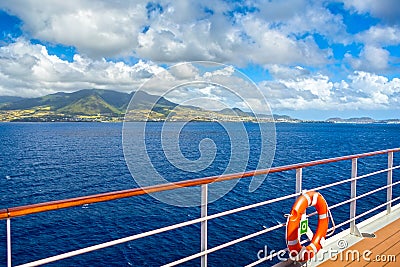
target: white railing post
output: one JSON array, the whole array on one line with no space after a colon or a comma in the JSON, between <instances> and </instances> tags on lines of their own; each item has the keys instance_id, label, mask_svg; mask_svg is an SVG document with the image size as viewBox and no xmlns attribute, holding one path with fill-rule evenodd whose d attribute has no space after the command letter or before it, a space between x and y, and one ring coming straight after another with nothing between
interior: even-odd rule
<instances>
[{"instance_id":1,"label":"white railing post","mask_svg":"<svg viewBox=\"0 0 400 267\"><path fill-rule=\"evenodd\" d=\"M302 190L302 168L297 168L296 171L296 193L300 193Z\"/></svg>"},{"instance_id":2,"label":"white railing post","mask_svg":"<svg viewBox=\"0 0 400 267\"><path fill-rule=\"evenodd\" d=\"M387 191L387 213L388 215L391 211L392 192L392 183L393 169L392 171L393 165L393 152L389 152L388 155L388 166L387 183L388 186Z\"/></svg>"},{"instance_id":3,"label":"white railing post","mask_svg":"<svg viewBox=\"0 0 400 267\"><path fill-rule=\"evenodd\" d=\"M356 179L351 181L351 199L353 199L350 203L350 220L351 218L350 225L350 233L354 235L358 235L359 234L356 225L355 219L354 219L356 215L356 199L354 199L356 196L356 187L357 181ZM352 161L351 178L356 178L357 176L357 158L353 158Z\"/></svg>"},{"instance_id":4,"label":"white railing post","mask_svg":"<svg viewBox=\"0 0 400 267\"><path fill-rule=\"evenodd\" d=\"M9 217L7 220L7 266L10 267L12 266L11 259L11 254L12 256L11 249L11 220Z\"/></svg>"},{"instance_id":5,"label":"white railing post","mask_svg":"<svg viewBox=\"0 0 400 267\"><path fill-rule=\"evenodd\" d=\"M208 185L204 183L201 187L201 217L203 218L207 216L208 202ZM208 237L207 229L207 220L205 220L201 222L201 252L202 252L207 250L207 235ZM207 265L207 254L206 254L202 256L201 257L201 267L206 267Z\"/></svg>"}]
</instances>

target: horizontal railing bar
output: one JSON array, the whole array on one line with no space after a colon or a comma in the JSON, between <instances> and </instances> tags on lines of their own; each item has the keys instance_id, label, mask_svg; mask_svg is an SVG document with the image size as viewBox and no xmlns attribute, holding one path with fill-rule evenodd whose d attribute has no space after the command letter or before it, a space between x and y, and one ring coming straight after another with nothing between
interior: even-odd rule
<instances>
[{"instance_id":1,"label":"horizontal railing bar","mask_svg":"<svg viewBox=\"0 0 400 267\"><path fill-rule=\"evenodd\" d=\"M400 196L396 198L382 204L368 211L356 216L353 218L336 225L335 224L335 228L338 228L344 225L349 223L354 220L358 219L380 208L381 208L390 203L392 203L398 200L400 200ZM329 231L333 230L333 227L332 227L327 230Z\"/></svg>"},{"instance_id":2,"label":"horizontal railing bar","mask_svg":"<svg viewBox=\"0 0 400 267\"><path fill-rule=\"evenodd\" d=\"M249 209L258 207L270 204L281 201L298 196L302 193L295 193L293 194L284 196L261 202L233 209L210 215L207 218L207 220L209 220L220 217L236 213L242 211L248 210Z\"/></svg>"},{"instance_id":3,"label":"horizontal railing bar","mask_svg":"<svg viewBox=\"0 0 400 267\"><path fill-rule=\"evenodd\" d=\"M271 168L238 173L214 176L171 183L138 188L110 192L68 199L15 207L0 210L0 220L20 216L65 208L79 206L86 204L96 203L142 195L185 187L189 187L212 183L261 175L292 170L300 168L309 167L324 164L359 158L384 154L391 152L396 152L400 151L400 148L393 148L395 149L390 149L364 153L319 160Z\"/></svg>"},{"instance_id":4,"label":"horizontal railing bar","mask_svg":"<svg viewBox=\"0 0 400 267\"><path fill-rule=\"evenodd\" d=\"M29 267L36 266L52 262L71 257L101 249L120 244L135 240L157 234L168 231L187 226L195 224L207 219L207 217L204 217L196 219L164 227L138 234L114 240L99 244L72 251L64 253L43 259L31 262L16 266L14 267Z\"/></svg>"},{"instance_id":5,"label":"horizontal railing bar","mask_svg":"<svg viewBox=\"0 0 400 267\"><path fill-rule=\"evenodd\" d=\"M331 187L349 182L365 178L378 174L383 173L400 168L400 165L393 167L384 169L377 171L369 173L355 177L333 183L326 185L321 186L308 190L311 191L317 191Z\"/></svg>"},{"instance_id":6,"label":"horizontal railing bar","mask_svg":"<svg viewBox=\"0 0 400 267\"><path fill-rule=\"evenodd\" d=\"M286 222L285 224L281 224L249 235L238 239L236 239L213 248L206 251L200 252L181 259L167 264L162 267L170 267L175 266L200 257L206 254L209 254L216 251L230 246L252 238L260 235L280 228L286 226ZM348 182L372 176L381 173L400 168L400 166L390 168L381 170L363 175L356 177L343 181L344 182ZM400 184L400 180L398 182L388 185L379 188L369 192L348 200L343 203L339 203L338 207L339 206L346 203L366 196L395 185ZM270 255L255 262L254 261L255 265L250 264L246 266L255 266L261 263L276 256L278 252ZM335 227L339 227L350 222L352 220L349 220ZM359 218L375 210L375 209L364 214L357 216ZM322 188L318 187L310 190L319 190ZM258 203L250 206L262 206ZM329 208L332 209L337 206L334 205ZM390 202L380 205L382 207ZM235 210L241 211L241 207ZM293 195L295 196L301 194L299 193ZM308 216L311 216L315 213L313 213ZM353 218L357 220L357 217ZM392 200L396 201L397 199ZM223 215L217 216L219 217ZM223 212L221 213L227 213Z\"/></svg>"},{"instance_id":7,"label":"horizontal railing bar","mask_svg":"<svg viewBox=\"0 0 400 267\"><path fill-rule=\"evenodd\" d=\"M0 212L0 220L3 220L9 218L8 209L1 209Z\"/></svg>"},{"instance_id":8,"label":"horizontal railing bar","mask_svg":"<svg viewBox=\"0 0 400 267\"><path fill-rule=\"evenodd\" d=\"M267 257L264 257L260 259L245 266L246 267L253 267L259 265L259 264L264 262L277 256L280 251L278 251L272 254ZM352 219L347 221L335 226L338 227L345 225L347 223L348 223L354 219ZM309 241L310 240L303 240L299 243L302 244L303 244ZM397 198L392 201L385 203L384 204L390 203L394 201L397 201L400 197ZM288 248L283 249L281 250L287 252L288 250ZM334 228L333 227L329 229L327 230L330 231Z\"/></svg>"},{"instance_id":9,"label":"horizontal railing bar","mask_svg":"<svg viewBox=\"0 0 400 267\"><path fill-rule=\"evenodd\" d=\"M331 209L333 209L350 202L354 200L356 200L360 199L364 197L372 194L387 188L390 187L400 184L400 181L399 181L392 184L383 186L368 192L357 196L354 198L350 198L350 199L340 203L338 203L329 207Z\"/></svg>"},{"instance_id":10,"label":"horizontal railing bar","mask_svg":"<svg viewBox=\"0 0 400 267\"><path fill-rule=\"evenodd\" d=\"M283 227L286 226L286 223L282 223L284 224L279 224L269 228L250 234L242 237L222 244L202 252L197 253L181 259L167 264L166 265L162 265L162 267L171 267L200 257L206 254L210 254L211 253L222 249L236 244L252 238L269 232Z\"/></svg>"},{"instance_id":11,"label":"horizontal railing bar","mask_svg":"<svg viewBox=\"0 0 400 267\"><path fill-rule=\"evenodd\" d=\"M331 210L348 203L352 201L357 200L364 197L377 192L381 190L385 189L389 187L392 187L396 185L400 184L400 181L399 181L392 184L383 186L381 187L368 192L357 196L355 198L351 198L347 200L340 202L328 207ZM314 212L312 213L307 215L307 217L311 217L317 215L318 213L319 212Z\"/></svg>"},{"instance_id":12,"label":"horizontal railing bar","mask_svg":"<svg viewBox=\"0 0 400 267\"><path fill-rule=\"evenodd\" d=\"M354 217L353 219L349 219L339 224L335 225L335 228L338 228L345 225L350 223L352 221L356 219ZM328 229L328 231L332 231L334 228L332 227Z\"/></svg>"},{"instance_id":13,"label":"horizontal railing bar","mask_svg":"<svg viewBox=\"0 0 400 267\"><path fill-rule=\"evenodd\" d=\"M158 229L153 230L139 234L111 241L101 244L92 246L58 255L44 259L29 263L17 266L18 267L22 267L35 266L38 264L44 264L52 262L71 257L85 253L127 242L146 237L164 232L191 225L202 222L202 221L209 220L228 215L242 211L261 206L285 200L296 196L300 194L300 193L293 194L265 201L234 209L218 213L204 217L188 221L173 225ZM268 232L269 228L263 230L260 234Z\"/></svg>"},{"instance_id":14,"label":"horizontal railing bar","mask_svg":"<svg viewBox=\"0 0 400 267\"><path fill-rule=\"evenodd\" d=\"M55 256L40 260L16 266L17 267L24 267L35 266L52 262L85 253L100 249L119 244L131 241L152 235L172 230L204 221L226 215L224 211L210 216L196 219L165 227L139 234L119 239L73 251L61 254ZM208 254L224 248L257 236L280 228L287 224L280 224L249 235L223 244L203 252L198 253L185 258L172 265L164 265L167 266L173 266L199 257L205 254ZM400 199L400 196L390 201L380 205L371 210L357 216L354 219L360 218L386 205L386 204L394 202ZM283 197L281 197L280 200L292 197L299 194L293 194ZM352 220L348 220L335 226L339 227L348 223ZM277 199L264 202L272 203L278 201ZM392 185L400 184L400 180ZM235 212L241 211L239 207ZM248 207L252 206L255 205L249 205ZM358 196L362 197L363 195ZM234 210L230 210L229 212Z\"/></svg>"},{"instance_id":15,"label":"horizontal railing bar","mask_svg":"<svg viewBox=\"0 0 400 267\"><path fill-rule=\"evenodd\" d=\"M164 232L191 225L204 221L213 219L235 213L257 207L277 202L291 198L300 194L298 193L293 194L254 204L226 211L203 217L180 223L153 230L119 239L100 244L69 252L58 255L44 259L29 263L24 264L16 267L22 267L35 266L38 264L43 264L52 262L71 257L93 251L108 247L127 242L146 237ZM35 265L28 265L33 264Z\"/></svg>"},{"instance_id":16,"label":"horizontal railing bar","mask_svg":"<svg viewBox=\"0 0 400 267\"><path fill-rule=\"evenodd\" d=\"M398 198L393 199L390 201L384 203L378 206L377 206L370 210L358 215L353 218L355 220L360 218L376 210L378 210L378 209L383 207L388 204L396 201L400 199L400 197L396 197Z\"/></svg>"},{"instance_id":17,"label":"horizontal railing bar","mask_svg":"<svg viewBox=\"0 0 400 267\"><path fill-rule=\"evenodd\" d=\"M202 256L206 254L209 254L227 247L244 241L271 231L279 229L287 225L285 224L287 223L282 223L265 229L246 236L233 240L202 252L197 253L181 259L161 266L164 267L175 266ZM277 255L279 251L273 254L272 254L267 257L263 258L263 259L260 263L266 260L271 259ZM302 240L299 244L303 244L309 241L308 239L306 240ZM286 249L282 249L282 251L288 251L287 247ZM246 265L249 266L251 265Z\"/></svg>"}]
</instances>

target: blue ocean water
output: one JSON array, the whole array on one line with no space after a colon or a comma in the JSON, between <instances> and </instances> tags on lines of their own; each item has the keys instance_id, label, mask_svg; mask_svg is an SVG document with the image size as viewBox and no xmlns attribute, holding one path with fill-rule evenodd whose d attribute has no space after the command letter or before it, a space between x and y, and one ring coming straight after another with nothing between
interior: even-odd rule
<instances>
[{"instance_id":1,"label":"blue ocean water","mask_svg":"<svg viewBox=\"0 0 400 267\"><path fill-rule=\"evenodd\" d=\"M0 209L29 204L137 187L126 165L122 147L122 124L92 123L0 123ZM96 244L199 217L201 211L198 207L180 208L165 204L149 196L131 198L21 217L12 220L12 236L13 264L19 264ZM391 124L291 124L281 123L276 125L277 144L273 166L277 166L351 154L400 147L400 125ZM50 266L158 266L198 252L200 248L200 229L198 224L180 229L89 253L47 265ZM160 145L157 137L162 123L150 123L147 128L150 138L146 142L157 170L164 173L172 180L181 180L222 173L230 158L229 135L216 123L193 123L184 129L179 141L182 152L188 159L194 160L200 156L199 141L204 138L211 138L216 145L216 159L210 167L199 173L186 172L169 165L165 157L158 152ZM209 247L213 247L236 238L258 231L285 221L284 214L289 213L294 199L216 219L209 222ZM259 189L252 193L248 190L250 179L242 179L226 196L208 205L210 214L292 193L295 187L295 171L270 174ZM210 266L241 266L257 260L257 252L265 246L277 250L285 247L284 228L208 255ZM347 161L328 165L306 168L303 172L303 188L311 188L350 177L351 162ZM350 197L350 184L320 191L331 205ZM359 173L364 174L387 166L387 156L377 156L370 159L359 159ZM252 152L247 163L247 170L257 165L258 153L257 124L245 124L250 136L256 136L251 144ZM386 175L382 174L358 181L358 193L386 184ZM358 215L372 206L385 201L387 195L382 191L357 202ZM0 264L4 265L6 261L5 221L0 221L0 232ZM350 209L346 205L332 211L336 223L346 220ZM197 266L200 260L193 260L184 266ZM399 196L400 191L398 187L393 190L394 197ZM395 170L394 180L399 181L399 172ZM395 165L400 163L399 156L395 156ZM265 266L273 264L268 261Z\"/></svg>"}]
</instances>

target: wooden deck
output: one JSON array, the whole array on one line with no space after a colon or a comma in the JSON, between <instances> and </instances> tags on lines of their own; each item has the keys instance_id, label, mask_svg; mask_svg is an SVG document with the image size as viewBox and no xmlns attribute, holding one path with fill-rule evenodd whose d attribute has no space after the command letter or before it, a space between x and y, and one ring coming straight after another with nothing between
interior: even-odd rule
<instances>
[{"instance_id":1,"label":"wooden deck","mask_svg":"<svg viewBox=\"0 0 400 267\"><path fill-rule=\"evenodd\" d=\"M396 267L400 266L400 219L397 219L396 221L375 232L376 238L366 238L347 249L333 258L319 265L324 267L335 266L348 266L352 267L365 266L371 267L378 266ZM363 253L367 250L371 251L371 253L366 252L365 257L363 257ZM358 260L356 254L360 255Z\"/></svg>"}]
</instances>

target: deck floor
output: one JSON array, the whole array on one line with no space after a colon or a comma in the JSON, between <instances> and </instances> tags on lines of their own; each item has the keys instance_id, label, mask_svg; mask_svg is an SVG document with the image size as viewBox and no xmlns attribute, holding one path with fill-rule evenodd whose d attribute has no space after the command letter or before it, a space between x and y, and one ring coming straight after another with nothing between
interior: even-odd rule
<instances>
[{"instance_id":1,"label":"deck floor","mask_svg":"<svg viewBox=\"0 0 400 267\"><path fill-rule=\"evenodd\" d=\"M376 238L365 238L361 241L350 247L333 258L319 265L324 267L335 266L347 266L351 267L366 266L370 267L379 266L396 267L400 266L400 219L397 219L396 221L375 232ZM363 255L364 251L366 253L364 258ZM365 251L367 250L371 251L371 253ZM360 254L360 258L356 256Z\"/></svg>"}]
</instances>

